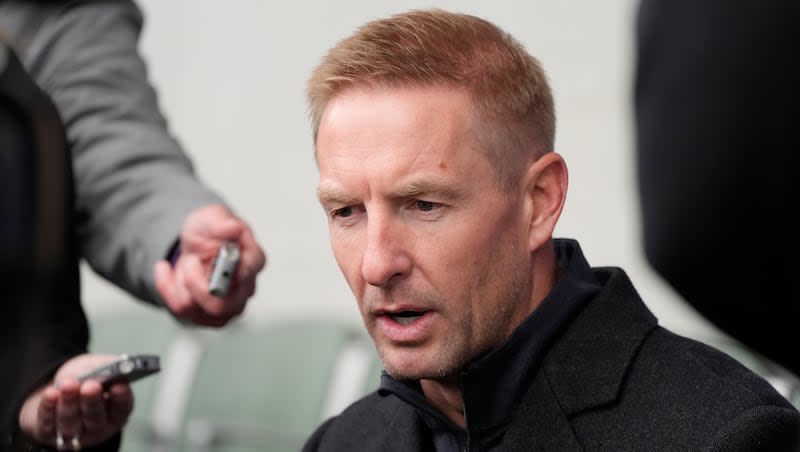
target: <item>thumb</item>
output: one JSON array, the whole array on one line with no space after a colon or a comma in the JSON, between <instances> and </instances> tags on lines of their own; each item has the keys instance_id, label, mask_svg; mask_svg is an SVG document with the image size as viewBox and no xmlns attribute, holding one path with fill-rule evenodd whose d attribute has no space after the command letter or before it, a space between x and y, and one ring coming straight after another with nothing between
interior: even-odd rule
<instances>
[{"instance_id":1,"label":"thumb","mask_svg":"<svg viewBox=\"0 0 800 452\"><path fill-rule=\"evenodd\" d=\"M199 239L232 239L237 238L241 235L245 228L244 223L236 217L227 209L221 206L214 205L203 208L191 214L187 219L182 236L182 240L190 241L193 236Z\"/></svg>"},{"instance_id":2,"label":"thumb","mask_svg":"<svg viewBox=\"0 0 800 452\"><path fill-rule=\"evenodd\" d=\"M244 232L244 226L242 222L234 217L231 216L216 222L210 222L207 227L207 232L210 237L225 239L236 239Z\"/></svg>"}]
</instances>

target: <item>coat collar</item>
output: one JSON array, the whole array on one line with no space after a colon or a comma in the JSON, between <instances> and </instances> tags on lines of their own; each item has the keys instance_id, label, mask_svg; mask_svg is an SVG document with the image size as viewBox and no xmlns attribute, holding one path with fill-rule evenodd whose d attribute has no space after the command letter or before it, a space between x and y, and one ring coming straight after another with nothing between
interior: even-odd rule
<instances>
[{"instance_id":1,"label":"coat collar","mask_svg":"<svg viewBox=\"0 0 800 452\"><path fill-rule=\"evenodd\" d=\"M643 303L624 271L617 268L595 269L595 274L604 287L597 297L585 307L546 356L543 365L523 399L514 421L505 435L504 443L511 450L527 451L532 450L581 450L581 446L575 437L569 422L569 416L575 413L610 403L618 397L624 378L643 340L657 325L657 320Z\"/></svg>"}]
</instances>

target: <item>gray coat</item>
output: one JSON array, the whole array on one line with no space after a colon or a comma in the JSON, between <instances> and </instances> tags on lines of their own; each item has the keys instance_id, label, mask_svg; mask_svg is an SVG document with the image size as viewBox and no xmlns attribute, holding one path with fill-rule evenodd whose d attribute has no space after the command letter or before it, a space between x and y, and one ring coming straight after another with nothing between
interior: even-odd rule
<instances>
[{"instance_id":1,"label":"gray coat","mask_svg":"<svg viewBox=\"0 0 800 452\"><path fill-rule=\"evenodd\" d=\"M222 202L218 196L198 181L189 160L167 128L166 121L159 109L156 93L149 82L146 66L138 50L138 41L144 18L132 1L48 1L13 0L0 2L0 34L9 40L34 80L51 96L64 121L71 150L76 189L77 231L81 253L96 272L137 297L152 302L159 300L153 280L153 264L164 256L175 239L187 214L200 206Z\"/></svg>"}]
</instances>

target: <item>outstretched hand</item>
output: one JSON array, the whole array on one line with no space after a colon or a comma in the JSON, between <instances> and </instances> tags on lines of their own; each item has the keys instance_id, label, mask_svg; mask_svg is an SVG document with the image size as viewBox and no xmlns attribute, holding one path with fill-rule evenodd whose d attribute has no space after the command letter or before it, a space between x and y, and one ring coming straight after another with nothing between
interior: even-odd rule
<instances>
[{"instance_id":1,"label":"outstretched hand","mask_svg":"<svg viewBox=\"0 0 800 452\"><path fill-rule=\"evenodd\" d=\"M85 354L71 359L60 367L51 383L42 387L26 399L19 414L19 424L24 433L41 444L56 447L62 446L68 450L101 444L117 433L124 427L133 408L133 394L128 383L123 381L114 383L104 390L99 382L90 379L81 383L75 376L118 358L113 355ZM59 444L58 436L64 440L65 444Z\"/></svg>"},{"instance_id":2,"label":"outstretched hand","mask_svg":"<svg viewBox=\"0 0 800 452\"><path fill-rule=\"evenodd\" d=\"M178 316L200 325L211 326L222 326L243 312L248 300L255 292L257 274L265 267L266 258L248 225L221 205L210 205L194 211L187 217L180 235L180 254L173 266L164 259L155 265L156 287L170 310ZM208 290L209 276L214 259L222 244L227 241L231 241L237 244L240 250L240 260L235 274L232 279L228 293L222 297L211 295Z\"/></svg>"}]
</instances>

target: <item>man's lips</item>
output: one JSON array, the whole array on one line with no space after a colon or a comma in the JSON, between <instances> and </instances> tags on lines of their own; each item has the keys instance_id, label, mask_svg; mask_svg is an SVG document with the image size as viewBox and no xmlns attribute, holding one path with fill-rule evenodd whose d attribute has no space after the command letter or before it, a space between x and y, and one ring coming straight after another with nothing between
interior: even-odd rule
<instances>
[{"instance_id":1,"label":"man's lips","mask_svg":"<svg viewBox=\"0 0 800 452\"><path fill-rule=\"evenodd\" d=\"M417 341L423 338L430 326L435 312L421 307L411 306L405 307L394 307L391 309L378 309L372 313L376 318L378 327L383 334L391 341L402 342Z\"/></svg>"},{"instance_id":2,"label":"man's lips","mask_svg":"<svg viewBox=\"0 0 800 452\"><path fill-rule=\"evenodd\" d=\"M390 314L386 314L394 320L394 321L403 325L408 325L412 323L423 315L424 315L424 312L414 311L403 311L398 313Z\"/></svg>"},{"instance_id":3,"label":"man's lips","mask_svg":"<svg viewBox=\"0 0 800 452\"><path fill-rule=\"evenodd\" d=\"M409 305L402 306L393 306L390 308L381 308L373 310L372 314L377 317L389 317L394 321L403 324L409 324L431 310L425 307Z\"/></svg>"}]
</instances>

